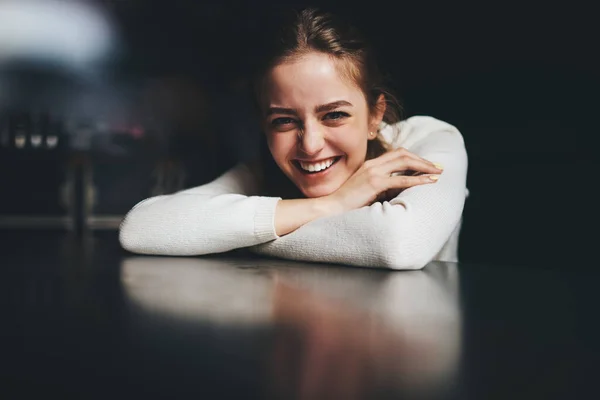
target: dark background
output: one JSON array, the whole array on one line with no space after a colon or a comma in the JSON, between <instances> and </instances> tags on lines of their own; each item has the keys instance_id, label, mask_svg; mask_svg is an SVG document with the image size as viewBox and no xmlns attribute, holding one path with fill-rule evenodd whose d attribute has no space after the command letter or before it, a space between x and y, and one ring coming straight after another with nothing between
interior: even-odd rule
<instances>
[{"instance_id":1,"label":"dark background","mask_svg":"<svg viewBox=\"0 0 600 400\"><path fill-rule=\"evenodd\" d=\"M317 5L351 19L371 39L390 78L390 85L399 95L406 117L417 114L434 116L458 127L464 136L469 156L468 197L459 254L462 261L495 264L522 264L570 268L588 267L593 260L582 256L594 250L593 234L582 234L585 225L595 219L593 189L598 164L596 115L599 80L596 34L590 10L573 3L544 4L531 2L462 4L454 2L317 2L165 1L100 1L115 21L122 41L118 59L106 67L106 79L115 87L126 87L132 124L144 126L144 140L133 140L131 135L117 135L121 153L98 145L91 153L97 195L93 210L96 214L123 215L134 203L150 195L205 183L253 152L248 103L237 85L252 60L252 50L264 24L279 7ZM64 213L64 206L57 202L67 166L72 164L72 154L67 150L55 156L4 151L0 156L3 199L0 203L2 215ZM36 77L55 76L57 71L33 71ZM163 171L162 184L157 185L157 170Z\"/></svg>"}]
</instances>

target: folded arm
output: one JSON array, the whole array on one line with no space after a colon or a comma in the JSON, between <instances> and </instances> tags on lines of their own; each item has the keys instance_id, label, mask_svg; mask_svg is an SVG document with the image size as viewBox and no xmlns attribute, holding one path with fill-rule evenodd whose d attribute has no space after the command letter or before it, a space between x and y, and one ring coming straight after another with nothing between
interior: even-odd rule
<instances>
[{"instance_id":1,"label":"folded arm","mask_svg":"<svg viewBox=\"0 0 600 400\"><path fill-rule=\"evenodd\" d=\"M417 186L405 190L390 201L380 202L338 215L313 220L287 235L253 247L252 250L260 254L307 261L340 263L350 265L399 269L420 269L433 259L447 241L461 219L466 193L467 156L462 137L458 131L449 129L429 133L421 140L411 144L408 150L428 160L434 160L444 165L444 171L436 184Z\"/></svg>"},{"instance_id":2,"label":"folded arm","mask_svg":"<svg viewBox=\"0 0 600 400\"><path fill-rule=\"evenodd\" d=\"M230 170L211 183L169 195L158 196L147 199L136 205L125 217L120 228L120 240L122 247L134 253L159 255L198 255L224 252L238 248L260 244L277 238L273 224L276 205L280 198L252 196L255 191L255 180L248 168L241 165Z\"/></svg>"}]
</instances>

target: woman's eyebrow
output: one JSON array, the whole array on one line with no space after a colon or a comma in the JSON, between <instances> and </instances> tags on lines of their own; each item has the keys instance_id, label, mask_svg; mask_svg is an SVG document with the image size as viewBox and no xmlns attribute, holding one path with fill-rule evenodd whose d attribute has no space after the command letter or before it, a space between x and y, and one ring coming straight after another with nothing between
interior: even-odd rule
<instances>
[{"instance_id":1,"label":"woman's eyebrow","mask_svg":"<svg viewBox=\"0 0 600 400\"><path fill-rule=\"evenodd\" d=\"M332 102L326 104L315 106L315 113L320 113L330 111L343 106L352 106L352 104L347 101L343 100L340 100ZM275 114L293 115L295 116L299 115L296 109L279 107L269 107L266 115L269 116Z\"/></svg>"},{"instance_id":2,"label":"woman's eyebrow","mask_svg":"<svg viewBox=\"0 0 600 400\"><path fill-rule=\"evenodd\" d=\"M352 106L352 104L344 100L338 100L340 101L336 101L315 107L315 113L320 113L330 111L343 106Z\"/></svg>"}]
</instances>

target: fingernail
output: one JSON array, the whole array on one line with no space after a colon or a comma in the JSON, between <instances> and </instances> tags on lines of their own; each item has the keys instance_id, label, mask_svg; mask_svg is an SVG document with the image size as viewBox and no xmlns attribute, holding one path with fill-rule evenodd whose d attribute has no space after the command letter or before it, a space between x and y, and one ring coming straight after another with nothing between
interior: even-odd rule
<instances>
[{"instance_id":1,"label":"fingernail","mask_svg":"<svg viewBox=\"0 0 600 400\"><path fill-rule=\"evenodd\" d=\"M434 166L439 169L442 170L444 169L443 165L438 163L434 163Z\"/></svg>"},{"instance_id":2,"label":"fingernail","mask_svg":"<svg viewBox=\"0 0 600 400\"><path fill-rule=\"evenodd\" d=\"M431 175L430 174L429 179L433 181L437 181L439 179L439 175Z\"/></svg>"}]
</instances>

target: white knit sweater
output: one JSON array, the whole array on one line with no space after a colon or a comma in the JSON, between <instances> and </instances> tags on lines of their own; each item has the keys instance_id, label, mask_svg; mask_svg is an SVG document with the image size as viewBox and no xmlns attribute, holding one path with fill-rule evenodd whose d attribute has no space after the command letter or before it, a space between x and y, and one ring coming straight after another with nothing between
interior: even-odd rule
<instances>
[{"instance_id":1,"label":"white knit sweater","mask_svg":"<svg viewBox=\"0 0 600 400\"><path fill-rule=\"evenodd\" d=\"M432 260L457 261L458 243L463 207L468 193L466 182L468 161L463 139L459 131L452 125L428 116L415 116L399 122L400 134L392 141L393 127L382 125L382 134L395 148L402 147L426 159L444 165L444 171L437 183L409 188L390 201L379 202L335 216L316 219L282 237L276 235L274 225L275 207L280 198L258 196L255 178L246 166L238 165L210 183L173 194L153 197L138 203L125 217L120 228L120 242L125 249L139 254L189 256L225 252L236 248L247 247L259 254L297 260L338 263L356 266L398 269L420 269Z\"/></svg>"}]
</instances>

